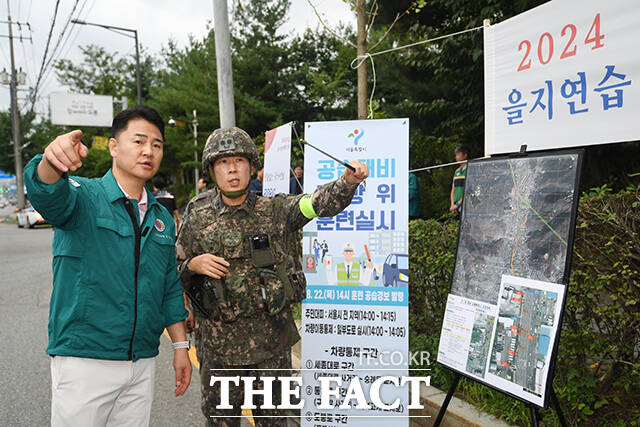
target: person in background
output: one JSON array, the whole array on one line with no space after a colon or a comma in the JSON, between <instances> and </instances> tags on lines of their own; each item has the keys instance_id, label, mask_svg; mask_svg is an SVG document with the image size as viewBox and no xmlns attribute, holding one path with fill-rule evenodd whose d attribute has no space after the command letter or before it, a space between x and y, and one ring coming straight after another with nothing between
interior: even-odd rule
<instances>
[{"instance_id":1,"label":"person in background","mask_svg":"<svg viewBox=\"0 0 640 427\"><path fill-rule=\"evenodd\" d=\"M202 193L208 191L209 178L202 176L198 181L198 189L200 193Z\"/></svg>"},{"instance_id":2,"label":"person in background","mask_svg":"<svg viewBox=\"0 0 640 427\"><path fill-rule=\"evenodd\" d=\"M264 169L264 165L257 171L256 176L256 178L251 181L250 186L250 191L252 191L260 195L262 195L263 187Z\"/></svg>"},{"instance_id":3,"label":"person in background","mask_svg":"<svg viewBox=\"0 0 640 427\"><path fill-rule=\"evenodd\" d=\"M152 182L153 186L153 190L152 194L160 204L166 208L172 215L174 219L176 227L176 230L179 230L180 222L179 213L176 204L174 196L166 189L166 181L162 176L158 175L159 176L154 177Z\"/></svg>"},{"instance_id":4,"label":"person in background","mask_svg":"<svg viewBox=\"0 0 640 427\"><path fill-rule=\"evenodd\" d=\"M455 148L455 162L464 162L456 170L454 174L451 192L450 195L451 204L449 209L451 213L456 214L456 218L459 218L462 208L464 189L467 167L467 162L469 155L469 151L463 144Z\"/></svg>"},{"instance_id":5,"label":"person in background","mask_svg":"<svg viewBox=\"0 0 640 427\"><path fill-rule=\"evenodd\" d=\"M418 179L416 175L410 172L409 175L409 220L416 219L420 217L419 199L419 183Z\"/></svg>"},{"instance_id":6,"label":"person in background","mask_svg":"<svg viewBox=\"0 0 640 427\"><path fill-rule=\"evenodd\" d=\"M290 178L289 194L295 195L303 193L303 163L297 163L293 169L294 176Z\"/></svg>"}]
</instances>

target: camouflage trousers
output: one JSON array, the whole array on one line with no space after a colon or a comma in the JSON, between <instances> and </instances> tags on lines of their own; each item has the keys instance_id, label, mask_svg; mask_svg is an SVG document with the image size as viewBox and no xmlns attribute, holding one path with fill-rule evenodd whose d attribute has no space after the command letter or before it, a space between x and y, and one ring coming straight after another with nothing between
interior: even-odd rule
<instances>
[{"instance_id":1,"label":"camouflage trousers","mask_svg":"<svg viewBox=\"0 0 640 427\"><path fill-rule=\"evenodd\" d=\"M258 378L265 376L291 376L291 371L280 371L268 369L291 369L291 357L290 350L286 348L286 351L260 363L254 365L226 366L201 360L201 366L200 370L202 398L201 405L203 413L207 419L205 425L211 427L239 427L241 422L241 407L244 402L244 385L242 381L236 387L232 382L229 386L229 403L233 409L219 409L215 407L221 403L221 390L219 381L212 386L209 385L212 376L220 376L224 377L237 376L243 377L252 376ZM257 408L252 410L256 427L269 427L273 426L282 427L287 427L287 418L270 418L272 416L295 415L299 413L274 409L270 410L258 408L263 402L262 396L254 396L254 404ZM272 397L273 405L278 406L281 400L281 386L278 380L272 382L273 390ZM263 389L262 381L254 381L254 389ZM225 370L230 368L239 369L231 371Z\"/></svg>"}]
</instances>

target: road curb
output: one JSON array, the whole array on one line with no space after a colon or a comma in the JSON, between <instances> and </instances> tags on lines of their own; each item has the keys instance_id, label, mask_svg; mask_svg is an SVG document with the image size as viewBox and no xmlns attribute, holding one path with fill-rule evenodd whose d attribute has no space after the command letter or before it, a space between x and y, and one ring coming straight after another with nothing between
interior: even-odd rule
<instances>
[{"instance_id":1,"label":"road curb","mask_svg":"<svg viewBox=\"0 0 640 427\"><path fill-rule=\"evenodd\" d=\"M511 425L493 416L483 412L473 405L454 396L449 403L446 414L441 424L442 427L510 427ZM442 405L447 394L435 387L422 384L420 392L421 402L424 407L422 410L412 410L411 415L431 416L429 418L411 418L410 427L432 426Z\"/></svg>"}]
</instances>

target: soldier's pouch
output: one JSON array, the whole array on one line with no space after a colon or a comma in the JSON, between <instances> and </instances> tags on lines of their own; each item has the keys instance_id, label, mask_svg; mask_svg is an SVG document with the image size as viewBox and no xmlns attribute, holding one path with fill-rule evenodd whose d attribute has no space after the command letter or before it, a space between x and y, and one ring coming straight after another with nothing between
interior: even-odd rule
<instances>
[{"instance_id":1,"label":"soldier's pouch","mask_svg":"<svg viewBox=\"0 0 640 427\"><path fill-rule=\"evenodd\" d=\"M222 320L226 322L232 322L241 317L251 317L254 313L255 309L252 303L251 296L246 278L244 274L233 274L225 278L225 298L223 302L220 306L221 308Z\"/></svg>"},{"instance_id":2,"label":"soldier's pouch","mask_svg":"<svg viewBox=\"0 0 640 427\"><path fill-rule=\"evenodd\" d=\"M259 269L260 281L261 287L260 291L262 295L264 307L265 311L270 315L275 315L281 312L288 302L288 298L285 285L279 276L275 271L268 269Z\"/></svg>"},{"instance_id":3,"label":"soldier's pouch","mask_svg":"<svg viewBox=\"0 0 640 427\"><path fill-rule=\"evenodd\" d=\"M298 271L294 273L288 275L292 290L291 302L294 303L300 302L306 298L306 277L302 271Z\"/></svg>"},{"instance_id":4,"label":"soldier's pouch","mask_svg":"<svg viewBox=\"0 0 640 427\"><path fill-rule=\"evenodd\" d=\"M220 297L218 288L213 279L208 278L201 287L199 287L194 295L194 297L198 299L203 307L209 314L210 318L216 321L220 320L220 309L219 305Z\"/></svg>"},{"instance_id":5,"label":"soldier's pouch","mask_svg":"<svg viewBox=\"0 0 640 427\"><path fill-rule=\"evenodd\" d=\"M221 237L221 241L223 248L223 257L226 259L242 258L247 256L243 243L243 234L239 231L228 231L223 233Z\"/></svg>"}]
</instances>

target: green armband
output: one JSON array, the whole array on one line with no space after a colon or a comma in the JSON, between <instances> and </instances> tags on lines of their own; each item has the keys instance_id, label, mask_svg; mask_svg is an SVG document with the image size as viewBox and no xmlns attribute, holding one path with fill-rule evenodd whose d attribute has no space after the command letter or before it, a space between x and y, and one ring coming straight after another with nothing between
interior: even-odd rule
<instances>
[{"instance_id":1,"label":"green armband","mask_svg":"<svg viewBox=\"0 0 640 427\"><path fill-rule=\"evenodd\" d=\"M307 219L312 219L318 217L312 205L312 195L306 194L299 200L299 206L302 213Z\"/></svg>"}]
</instances>

